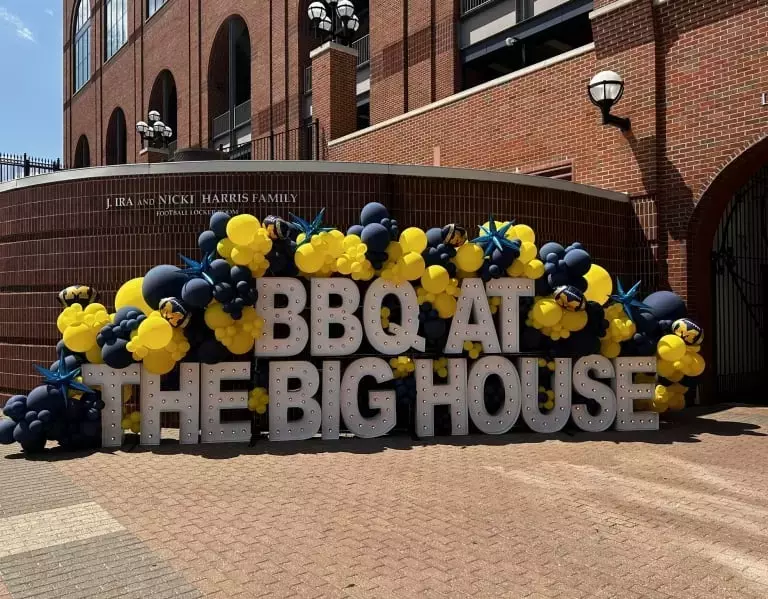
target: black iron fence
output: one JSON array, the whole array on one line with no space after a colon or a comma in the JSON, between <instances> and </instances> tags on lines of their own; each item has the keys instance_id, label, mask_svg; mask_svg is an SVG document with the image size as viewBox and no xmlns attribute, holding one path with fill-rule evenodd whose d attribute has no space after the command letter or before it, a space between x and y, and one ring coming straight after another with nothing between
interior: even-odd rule
<instances>
[{"instance_id":1,"label":"black iron fence","mask_svg":"<svg viewBox=\"0 0 768 599\"><path fill-rule=\"evenodd\" d=\"M227 151L230 160L322 160L325 156L325 145L322 132L318 121L315 120L301 127L284 131L274 132L241 145Z\"/></svg>"},{"instance_id":2,"label":"black iron fence","mask_svg":"<svg viewBox=\"0 0 768 599\"><path fill-rule=\"evenodd\" d=\"M59 159L54 160L29 157L27 154L20 155L6 154L0 153L0 182L12 181L19 178L54 172L62 169L61 164Z\"/></svg>"}]
</instances>

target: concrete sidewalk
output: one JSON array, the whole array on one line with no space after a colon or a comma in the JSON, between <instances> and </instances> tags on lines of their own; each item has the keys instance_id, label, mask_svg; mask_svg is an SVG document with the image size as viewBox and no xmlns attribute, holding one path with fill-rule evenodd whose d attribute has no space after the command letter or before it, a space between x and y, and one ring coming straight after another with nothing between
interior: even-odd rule
<instances>
[{"instance_id":1,"label":"concrete sidewalk","mask_svg":"<svg viewBox=\"0 0 768 599\"><path fill-rule=\"evenodd\" d=\"M167 444L153 450L63 454L54 450L34 460L21 459L15 447L4 447L0 459L0 597L52 597L146 598L151 597L395 597L686 598L768 597L768 408L733 407L714 413L688 411L656 433L546 436L526 433L439 439L418 445L406 437L332 442L185 447Z\"/></svg>"}]
</instances>

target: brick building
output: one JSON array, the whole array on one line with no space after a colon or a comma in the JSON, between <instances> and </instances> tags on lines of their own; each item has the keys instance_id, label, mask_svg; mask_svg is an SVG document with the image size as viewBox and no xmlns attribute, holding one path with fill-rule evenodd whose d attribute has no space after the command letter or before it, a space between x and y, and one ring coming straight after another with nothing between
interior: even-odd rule
<instances>
[{"instance_id":1,"label":"brick building","mask_svg":"<svg viewBox=\"0 0 768 599\"><path fill-rule=\"evenodd\" d=\"M455 166L555 176L628 194L635 211L637 242L630 247L629 269L650 288L667 286L686 297L693 311L718 342L709 346L721 390L748 391L765 373L766 280L761 239L768 239L768 225L762 226L762 203L768 188L768 0L384 0L356 1L362 26L351 50L333 45L317 47L306 16L309 0L250 2L243 0L65 0L65 162L71 166L141 161L141 144L132 126L151 109L159 110L175 131L177 146L231 147L232 157L287 158L325 157L331 160ZM604 69L622 74L626 91L613 112L632 121L628 132L604 125L587 95L587 83ZM323 135L307 144L305 126L316 118Z\"/></svg>"}]
</instances>

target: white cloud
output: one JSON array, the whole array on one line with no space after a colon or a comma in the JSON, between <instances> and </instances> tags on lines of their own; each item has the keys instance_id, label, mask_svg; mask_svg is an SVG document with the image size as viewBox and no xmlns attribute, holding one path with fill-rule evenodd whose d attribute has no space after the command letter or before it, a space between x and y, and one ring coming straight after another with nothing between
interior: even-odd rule
<instances>
[{"instance_id":1,"label":"white cloud","mask_svg":"<svg viewBox=\"0 0 768 599\"><path fill-rule=\"evenodd\" d=\"M54 15L54 11L51 9L46 9L45 11L48 15L53 17Z\"/></svg>"},{"instance_id":2,"label":"white cloud","mask_svg":"<svg viewBox=\"0 0 768 599\"><path fill-rule=\"evenodd\" d=\"M36 41L32 32L29 28L25 26L22 20L17 16L11 13L3 7L0 7L0 21L4 21L14 27L18 36L23 39L33 42Z\"/></svg>"}]
</instances>

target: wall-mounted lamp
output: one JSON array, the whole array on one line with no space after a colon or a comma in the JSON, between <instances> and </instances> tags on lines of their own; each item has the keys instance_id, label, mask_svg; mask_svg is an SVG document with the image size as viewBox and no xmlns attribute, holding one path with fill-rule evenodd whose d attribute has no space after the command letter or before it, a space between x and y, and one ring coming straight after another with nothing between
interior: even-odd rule
<instances>
[{"instance_id":1,"label":"wall-mounted lamp","mask_svg":"<svg viewBox=\"0 0 768 599\"><path fill-rule=\"evenodd\" d=\"M611 71L602 71L593 77L588 86L588 91L591 102L599 107L601 111L604 125L609 125L617 127L624 131L629 131L631 127L630 119L626 118L617 117L611 114L612 107L620 101L624 91L624 80L618 73Z\"/></svg>"}]
</instances>

